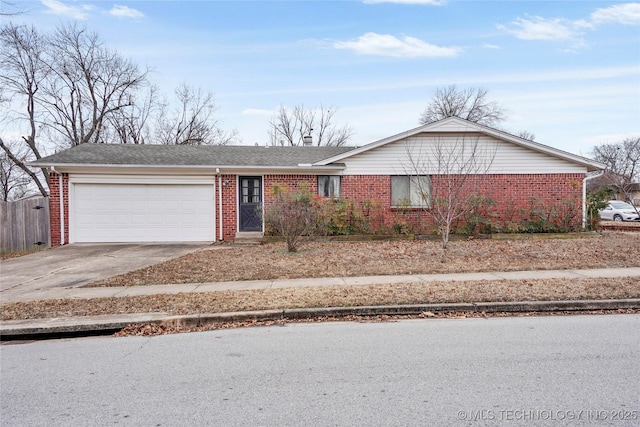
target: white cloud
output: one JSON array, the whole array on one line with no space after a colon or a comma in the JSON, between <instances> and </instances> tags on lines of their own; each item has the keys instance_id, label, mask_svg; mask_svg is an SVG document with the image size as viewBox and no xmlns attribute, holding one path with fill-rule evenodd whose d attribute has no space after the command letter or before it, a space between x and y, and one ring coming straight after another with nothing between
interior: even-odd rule
<instances>
[{"instance_id":1,"label":"white cloud","mask_svg":"<svg viewBox=\"0 0 640 427\"><path fill-rule=\"evenodd\" d=\"M433 5L437 6L445 4L447 0L364 0L364 4L370 4L391 3L400 4Z\"/></svg>"},{"instance_id":2,"label":"white cloud","mask_svg":"<svg viewBox=\"0 0 640 427\"><path fill-rule=\"evenodd\" d=\"M527 40L576 40L581 34L581 30L589 25L584 21L572 21L561 18L553 18L549 19L538 16L534 16L526 19L520 17L511 22L510 26L498 25L499 29L507 31L520 39Z\"/></svg>"},{"instance_id":3,"label":"white cloud","mask_svg":"<svg viewBox=\"0 0 640 427\"><path fill-rule=\"evenodd\" d=\"M352 50L360 54L397 57L448 57L455 56L459 53L461 49L457 47L441 47L430 44L413 37L406 36L401 40L392 35L380 34L370 32L363 35L354 40L334 42L333 46L338 49L343 49Z\"/></svg>"},{"instance_id":4,"label":"white cloud","mask_svg":"<svg viewBox=\"0 0 640 427\"><path fill-rule=\"evenodd\" d=\"M627 25L640 25L640 3L628 3L626 4L621 4L615 5L605 8L598 9L591 14L591 20L595 23L617 23Z\"/></svg>"},{"instance_id":5,"label":"white cloud","mask_svg":"<svg viewBox=\"0 0 640 427\"><path fill-rule=\"evenodd\" d=\"M143 13L135 9L130 8L126 6L115 5L108 13L113 16L124 18L140 18L145 17Z\"/></svg>"},{"instance_id":6,"label":"white cloud","mask_svg":"<svg viewBox=\"0 0 640 427\"><path fill-rule=\"evenodd\" d=\"M485 42L482 46L483 48L490 49L501 49L501 47L497 45L486 43Z\"/></svg>"},{"instance_id":7,"label":"white cloud","mask_svg":"<svg viewBox=\"0 0 640 427\"><path fill-rule=\"evenodd\" d=\"M71 17L71 18L81 20L86 20L89 16L88 12L95 9L91 6L87 5L73 6L69 6L59 1L55 0L41 0L41 3L48 9L46 13Z\"/></svg>"},{"instance_id":8,"label":"white cloud","mask_svg":"<svg viewBox=\"0 0 640 427\"><path fill-rule=\"evenodd\" d=\"M275 110L259 109L252 108L248 108L243 110L242 110L241 114L247 116L272 116L275 112Z\"/></svg>"},{"instance_id":9,"label":"white cloud","mask_svg":"<svg viewBox=\"0 0 640 427\"><path fill-rule=\"evenodd\" d=\"M516 19L508 25L498 25L497 28L508 32L520 39L529 40L575 41L578 47L584 44L581 38L584 30L593 30L597 24L614 23L625 25L640 25L640 3L626 3L595 10L590 16L590 20L570 20L563 18L545 18L537 16Z\"/></svg>"}]
</instances>

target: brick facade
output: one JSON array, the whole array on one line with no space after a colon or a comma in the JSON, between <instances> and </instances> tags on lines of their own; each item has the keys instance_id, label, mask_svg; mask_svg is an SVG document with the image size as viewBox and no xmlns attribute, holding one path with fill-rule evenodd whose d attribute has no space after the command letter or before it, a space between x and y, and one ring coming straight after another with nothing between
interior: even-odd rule
<instances>
[{"instance_id":1,"label":"brick facade","mask_svg":"<svg viewBox=\"0 0 640 427\"><path fill-rule=\"evenodd\" d=\"M479 175L469 180L467 194L475 194L483 196L495 203L491 212L492 219L498 222L517 222L523 220L523 214L530 212L533 203L538 207L549 210L564 204L572 205L576 211L582 212L582 184L585 174L574 173L572 174L495 174ZM429 232L431 225L423 209L417 208L391 208L391 177L379 175L346 175L341 178L341 197L345 200L351 200L362 210L372 230L397 230L398 226L406 225L416 232ZM274 184L278 183L290 190L300 189L303 182L311 192L315 192L317 188L317 177L312 175L265 175L265 206L269 206L269 199ZM431 179L435 190L440 184L436 175ZM578 226L581 216L573 220L572 224Z\"/></svg>"},{"instance_id":2,"label":"brick facade","mask_svg":"<svg viewBox=\"0 0 640 427\"><path fill-rule=\"evenodd\" d=\"M237 191L238 181L236 175L222 175L222 211L223 225L222 240L229 241L233 241L237 230ZM219 233L219 224L217 224L217 234ZM216 213L218 210L219 205L216 205ZM220 236L217 237L220 241Z\"/></svg>"},{"instance_id":3,"label":"brick facade","mask_svg":"<svg viewBox=\"0 0 640 427\"><path fill-rule=\"evenodd\" d=\"M264 175L264 203L265 207L269 206L275 185L278 185L289 191L295 191L302 190L303 188L313 193L317 193L317 177L314 175Z\"/></svg>"},{"instance_id":4,"label":"brick facade","mask_svg":"<svg viewBox=\"0 0 640 427\"><path fill-rule=\"evenodd\" d=\"M474 193L484 196L495 202L492 212L493 217L505 221L518 221L534 199L539 206L548 208L562 204L570 203L581 212L582 206L582 184L585 174L574 173L570 174L531 174L479 175L471 181ZM391 176L373 175L348 175L341 178L341 198L352 201L363 211L373 230L394 230L398 225L407 224L417 232L425 232L429 230L429 224L423 209L391 208ZM226 241L232 241L238 229L238 207L238 175L221 175L223 233L219 236L219 214L216 215L216 236ZM293 175L275 174L263 176L263 204L268 207L272 199L274 185L279 184L292 191L305 188L314 193L317 191L317 177L313 175ZM52 247L61 244L59 175L51 172L50 179L51 184L50 191L51 238ZM62 174L62 184L64 207L64 244L69 243L69 174ZM219 193L216 192L216 212L219 208ZM434 187L438 185L438 177L432 177Z\"/></svg>"},{"instance_id":5,"label":"brick facade","mask_svg":"<svg viewBox=\"0 0 640 427\"><path fill-rule=\"evenodd\" d=\"M49 187L50 197L49 195L51 246L60 246L62 243L61 235L60 196L60 175L52 172L49 176ZM64 245L69 243L69 174L62 174L62 195L64 214Z\"/></svg>"}]
</instances>

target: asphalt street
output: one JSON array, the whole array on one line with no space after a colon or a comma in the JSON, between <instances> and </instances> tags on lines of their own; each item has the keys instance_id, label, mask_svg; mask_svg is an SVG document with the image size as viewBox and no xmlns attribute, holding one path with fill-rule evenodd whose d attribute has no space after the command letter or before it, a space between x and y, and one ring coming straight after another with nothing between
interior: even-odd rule
<instances>
[{"instance_id":1,"label":"asphalt street","mask_svg":"<svg viewBox=\"0 0 640 427\"><path fill-rule=\"evenodd\" d=\"M152 337L104 337L0 345L2 425L57 426L104 425L159 426L206 425L234 426L469 425L595 425L635 426L640 424L640 315L602 315L598 316L568 316L414 320L383 323L349 323L293 324Z\"/></svg>"}]
</instances>

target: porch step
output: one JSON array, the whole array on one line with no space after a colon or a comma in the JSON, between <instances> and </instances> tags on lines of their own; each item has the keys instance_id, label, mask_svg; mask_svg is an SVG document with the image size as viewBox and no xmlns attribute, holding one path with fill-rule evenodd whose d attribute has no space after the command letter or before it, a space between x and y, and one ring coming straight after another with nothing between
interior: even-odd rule
<instances>
[{"instance_id":1,"label":"porch step","mask_svg":"<svg viewBox=\"0 0 640 427\"><path fill-rule=\"evenodd\" d=\"M262 232L237 232L234 241L234 245L262 245L262 240L264 233Z\"/></svg>"}]
</instances>

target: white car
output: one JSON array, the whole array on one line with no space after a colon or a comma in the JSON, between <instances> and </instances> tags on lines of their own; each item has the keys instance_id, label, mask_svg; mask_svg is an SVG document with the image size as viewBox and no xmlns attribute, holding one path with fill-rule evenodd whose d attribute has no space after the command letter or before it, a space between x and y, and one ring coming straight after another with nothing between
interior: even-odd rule
<instances>
[{"instance_id":1,"label":"white car","mask_svg":"<svg viewBox=\"0 0 640 427\"><path fill-rule=\"evenodd\" d=\"M604 209L599 211L601 219L606 220L611 220L619 222L624 221L640 221L640 216L634 207L630 204L622 201L617 201L613 200L608 202L608 206Z\"/></svg>"}]
</instances>

